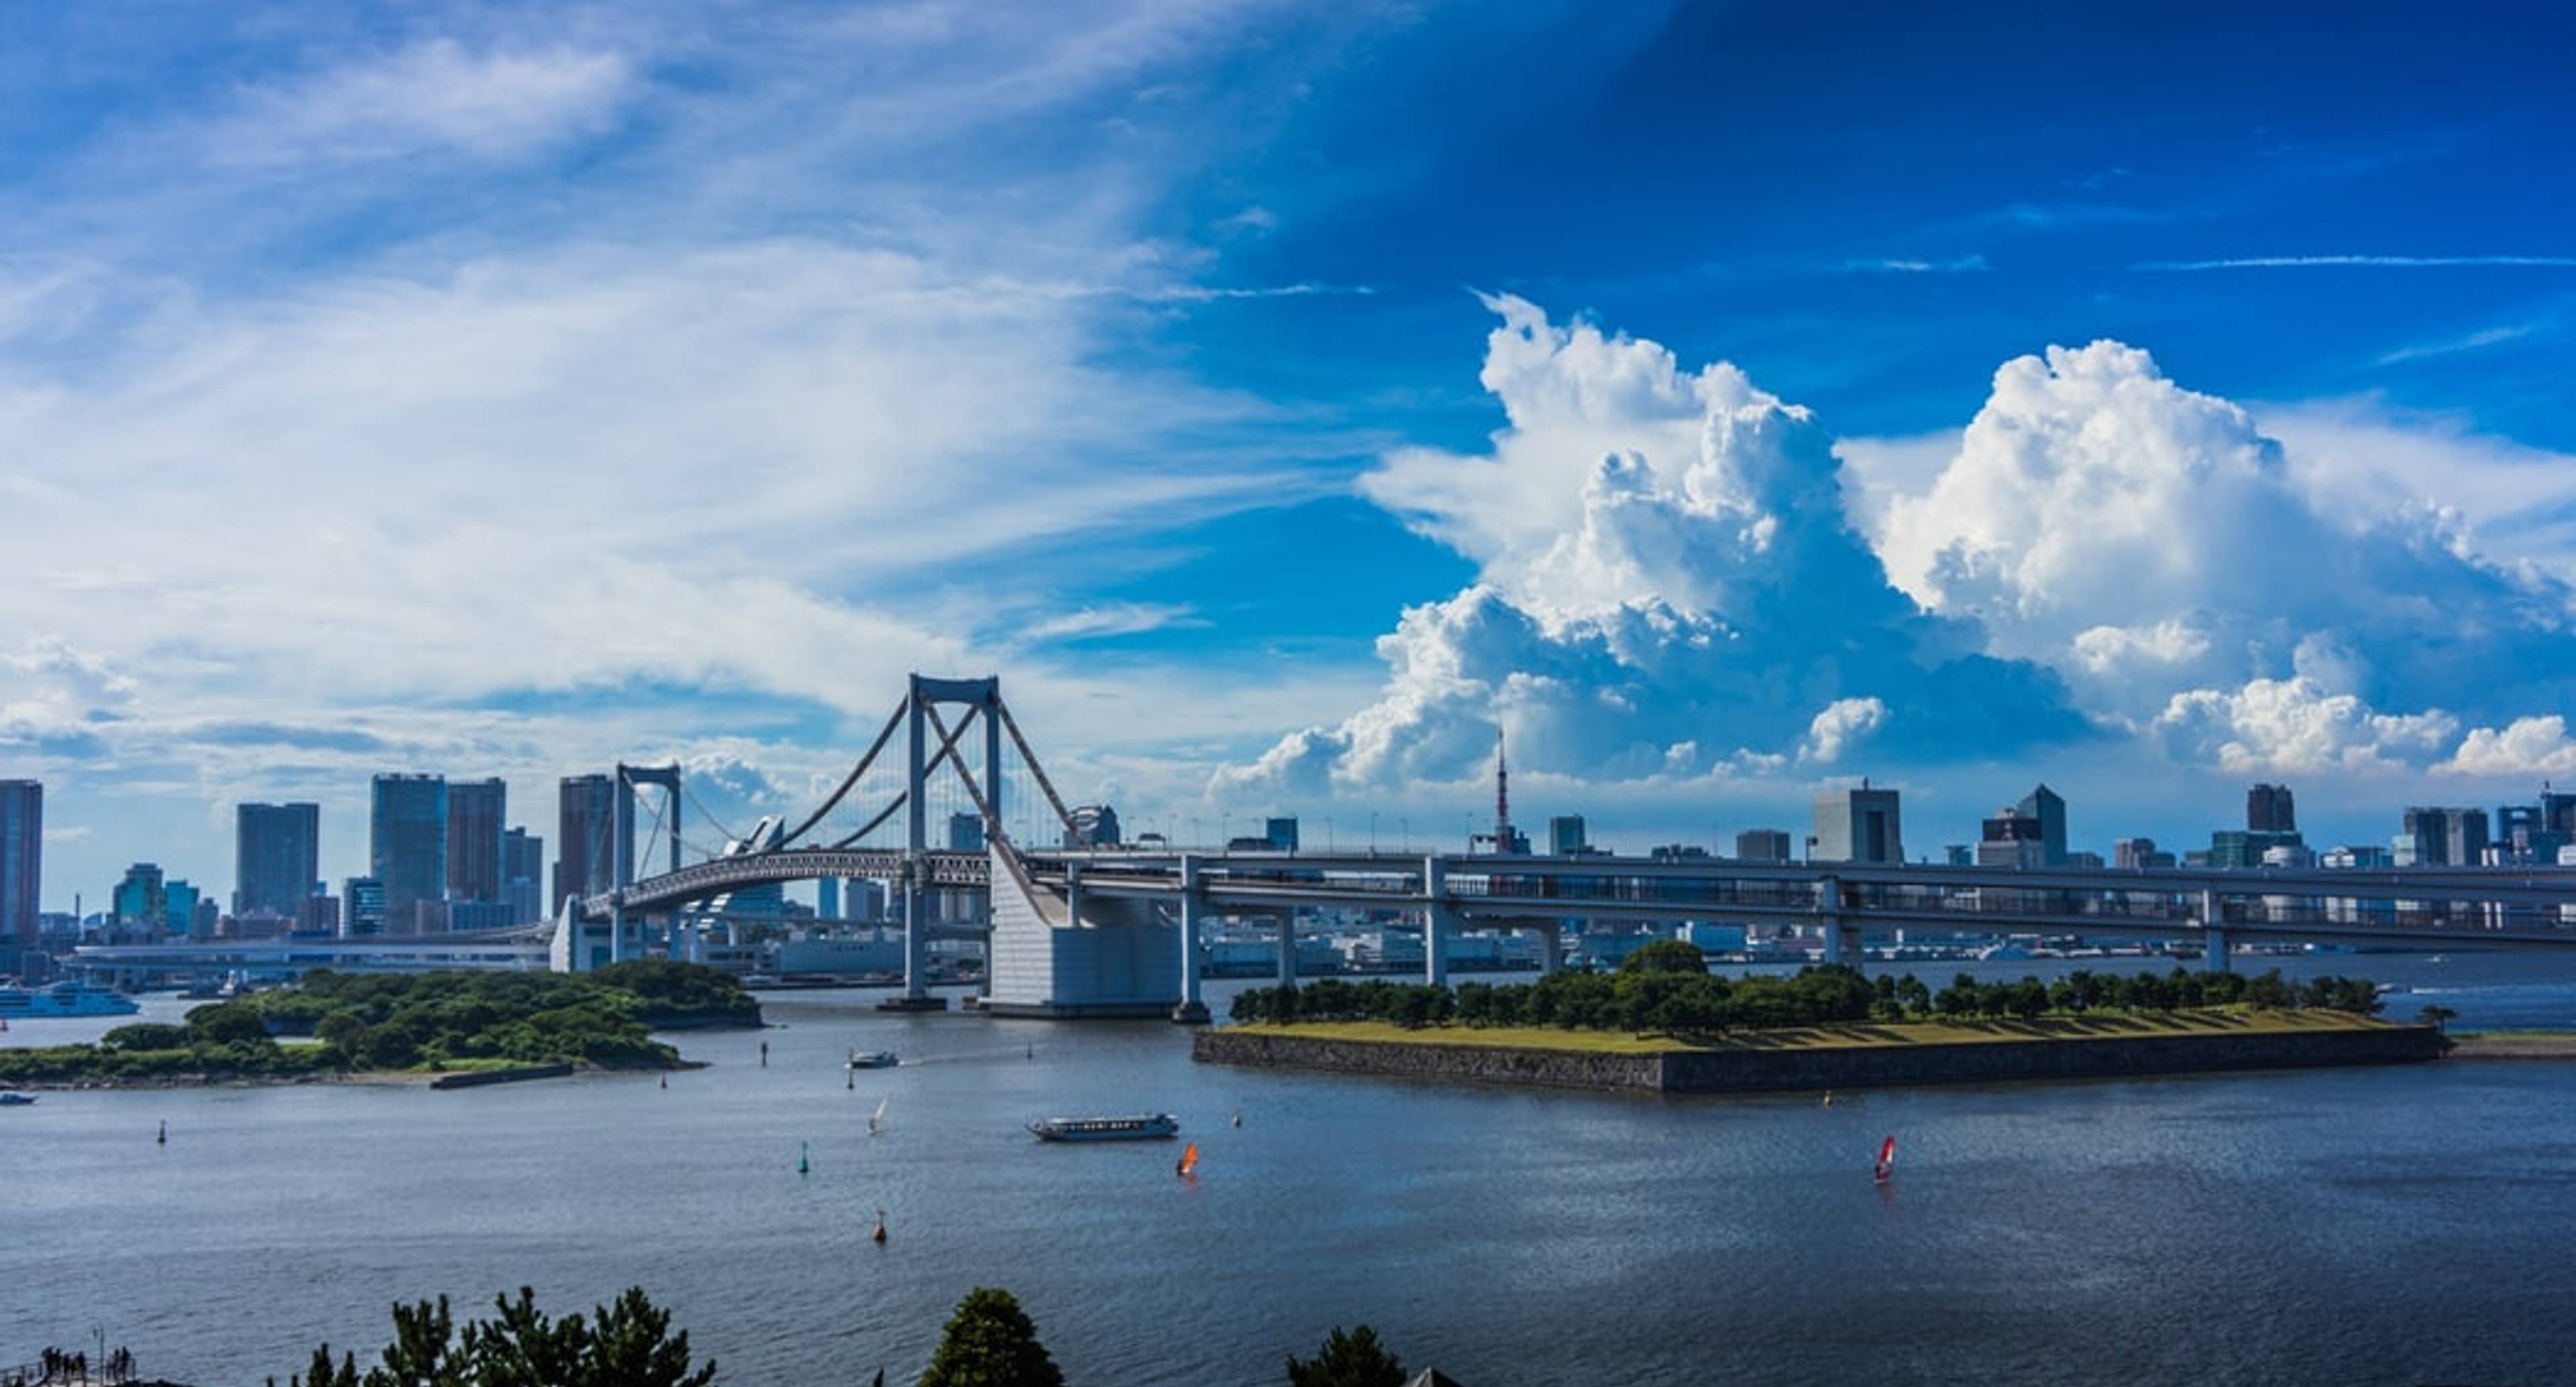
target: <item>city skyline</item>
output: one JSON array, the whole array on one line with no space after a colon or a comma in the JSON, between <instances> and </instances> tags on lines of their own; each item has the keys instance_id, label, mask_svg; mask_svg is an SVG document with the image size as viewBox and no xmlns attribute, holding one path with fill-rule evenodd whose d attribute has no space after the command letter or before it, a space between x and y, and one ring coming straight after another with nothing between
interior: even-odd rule
<instances>
[{"instance_id":1,"label":"city skyline","mask_svg":"<svg viewBox=\"0 0 2576 1387\"><path fill-rule=\"evenodd\" d=\"M2501 804L2573 773L2575 428L2563 409L2576 255L2558 228L2576 173L2529 156L2574 134L2549 56L2568 48L2567 17L2501 6L2429 33L2406 12L2363 7L2330 24L2187 5L2133 17L2115 43L1978 9L1857 24L1657 5L1176 11L1076 4L1010 22L935 4L919 27L770 10L742 29L653 4L606 28L577 10L433 5L358 21L289 3L260 21L101 6L28 17L17 80L0 91L0 412L17 444L0 477L17 529L0 607L0 774L47 782L48 880L108 884L134 859L214 883L234 802L319 802L334 874L364 835L359 781L390 764L468 768L532 787L615 762L684 757L735 807L796 805L864 740L905 670L1004 675L1073 798L1115 804L1138 830L1288 812L1354 841L1371 811L1429 841L1474 815L1497 726L1531 812L1582 812L1604 839L1717 843L1862 776L1903 788L1917 823L1970 826L2041 779L2072 792L2077 838L2190 842L2248 782L2295 781L2318 838L2371 840L2408 804Z\"/></svg>"}]
</instances>

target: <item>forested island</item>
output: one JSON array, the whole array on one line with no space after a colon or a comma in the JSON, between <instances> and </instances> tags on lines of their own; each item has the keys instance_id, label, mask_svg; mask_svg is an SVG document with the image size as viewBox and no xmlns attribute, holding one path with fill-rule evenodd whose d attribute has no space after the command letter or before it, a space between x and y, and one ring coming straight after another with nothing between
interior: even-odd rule
<instances>
[{"instance_id":1,"label":"forested island","mask_svg":"<svg viewBox=\"0 0 2576 1387\"><path fill-rule=\"evenodd\" d=\"M2074 972L2056 981L1983 982L1963 974L1938 991L1911 975L1866 976L1841 964L1803 968L1793 975L1715 976L1690 944L1662 940L1637 950L1616 973L1562 972L1525 984L1464 983L1455 988L1377 981L1250 989L1236 997L1233 1026L1199 1032L1194 1056L1219 1063L1567 1087L1715 1093L2417 1061L2438 1057L2446 1043L2434 1025L2401 1026L2376 1019L2382 999L2368 980L2326 977L2295 984L2278 974Z\"/></svg>"},{"instance_id":2,"label":"forested island","mask_svg":"<svg viewBox=\"0 0 2576 1387\"><path fill-rule=\"evenodd\" d=\"M409 1073L432 1074L524 1066L667 1069L680 1063L677 1050L650 1037L653 1029L761 1025L759 1004L728 974L699 965L648 960L617 963L583 975L450 971L413 975L359 975L316 970L296 985L193 1008L181 1024L137 1022L111 1029L97 1044L0 1050L0 1087L301 1080Z\"/></svg>"}]
</instances>

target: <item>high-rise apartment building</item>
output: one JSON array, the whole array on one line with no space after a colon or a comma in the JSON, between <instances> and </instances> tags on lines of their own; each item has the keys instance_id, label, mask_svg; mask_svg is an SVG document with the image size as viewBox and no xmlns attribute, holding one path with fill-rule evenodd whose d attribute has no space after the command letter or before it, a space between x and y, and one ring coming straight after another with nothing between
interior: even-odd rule
<instances>
[{"instance_id":1,"label":"high-rise apartment building","mask_svg":"<svg viewBox=\"0 0 2576 1387\"><path fill-rule=\"evenodd\" d=\"M2138 837L2114 840L2112 866L2124 870L2172 868L2176 863L2172 852L2160 850L2152 838Z\"/></svg>"},{"instance_id":2,"label":"high-rise apartment building","mask_svg":"<svg viewBox=\"0 0 2576 1387\"><path fill-rule=\"evenodd\" d=\"M1885 864L1900 864L1905 860L1902 846L1899 792L1892 789L1872 789L1865 780L1860 787L1827 792L1814 797L1814 845L1810 856L1816 861Z\"/></svg>"},{"instance_id":3,"label":"high-rise apartment building","mask_svg":"<svg viewBox=\"0 0 2576 1387\"><path fill-rule=\"evenodd\" d=\"M534 922L548 917L544 899L546 869L543 838L529 834L523 827L512 827L504 832L502 844L502 900L509 906L513 924Z\"/></svg>"},{"instance_id":4,"label":"high-rise apartment building","mask_svg":"<svg viewBox=\"0 0 2576 1387\"><path fill-rule=\"evenodd\" d=\"M1785 830L1758 828L1740 831L1735 840L1735 856L1739 861L1785 863L1793 860L1791 834Z\"/></svg>"},{"instance_id":5,"label":"high-rise apartment building","mask_svg":"<svg viewBox=\"0 0 2576 1387\"><path fill-rule=\"evenodd\" d=\"M1274 816L1266 819L1264 836L1272 849L1285 852L1295 852L1299 850L1300 836L1298 819L1292 816Z\"/></svg>"},{"instance_id":6,"label":"high-rise apartment building","mask_svg":"<svg viewBox=\"0 0 2576 1387\"><path fill-rule=\"evenodd\" d=\"M2246 827L2252 833L2296 834L2297 830L2293 792L2286 785L2256 784L2248 791Z\"/></svg>"},{"instance_id":7,"label":"high-rise apartment building","mask_svg":"<svg viewBox=\"0 0 2576 1387\"><path fill-rule=\"evenodd\" d=\"M386 916L398 934L414 932L415 903L443 901L447 885L447 785L443 777L424 774L378 774L372 788L370 874L384 885Z\"/></svg>"},{"instance_id":8,"label":"high-rise apartment building","mask_svg":"<svg viewBox=\"0 0 2576 1387\"><path fill-rule=\"evenodd\" d=\"M506 829L506 784L499 777L476 781L451 781L446 788L446 853L444 894L449 900L492 903L502 902L505 879L502 844Z\"/></svg>"},{"instance_id":9,"label":"high-rise apartment building","mask_svg":"<svg viewBox=\"0 0 2576 1387\"><path fill-rule=\"evenodd\" d=\"M297 802L284 804L244 803L237 805L235 886L232 902L235 917L269 913L292 923L304 918L306 901L319 890L318 804Z\"/></svg>"},{"instance_id":10,"label":"high-rise apartment building","mask_svg":"<svg viewBox=\"0 0 2576 1387\"><path fill-rule=\"evenodd\" d=\"M32 779L0 780L0 976L18 974L39 946L41 924L42 784Z\"/></svg>"},{"instance_id":11,"label":"high-rise apartment building","mask_svg":"<svg viewBox=\"0 0 2576 1387\"><path fill-rule=\"evenodd\" d=\"M603 773L562 778L559 784L559 809L556 868L546 911L550 916L569 895L591 896L607 892L613 883L612 841L614 830L615 777Z\"/></svg>"}]
</instances>

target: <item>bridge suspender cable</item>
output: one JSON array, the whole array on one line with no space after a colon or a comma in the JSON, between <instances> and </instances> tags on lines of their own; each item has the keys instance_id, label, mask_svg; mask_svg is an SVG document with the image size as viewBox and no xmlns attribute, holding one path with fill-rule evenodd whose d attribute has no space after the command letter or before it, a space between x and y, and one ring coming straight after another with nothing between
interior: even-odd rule
<instances>
[{"instance_id":1,"label":"bridge suspender cable","mask_svg":"<svg viewBox=\"0 0 2576 1387\"><path fill-rule=\"evenodd\" d=\"M1007 707L996 699L996 705L1001 714L1003 726L1021 755L1024 763L1068 832L1076 831L1074 818L1037 761L1027 741Z\"/></svg>"},{"instance_id":2,"label":"bridge suspender cable","mask_svg":"<svg viewBox=\"0 0 2576 1387\"><path fill-rule=\"evenodd\" d=\"M779 846L783 849L792 846L834 809L867 772L901 725L906 708L899 705L877 737L849 774L823 803L794 828L782 836ZM844 843L865 835L863 830Z\"/></svg>"},{"instance_id":3,"label":"bridge suspender cable","mask_svg":"<svg viewBox=\"0 0 2576 1387\"><path fill-rule=\"evenodd\" d=\"M908 792L898 792L893 800L862 827L830 845L829 850L837 851L849 848L880 826L908 801Z\"/></svg>"}]
</instances>

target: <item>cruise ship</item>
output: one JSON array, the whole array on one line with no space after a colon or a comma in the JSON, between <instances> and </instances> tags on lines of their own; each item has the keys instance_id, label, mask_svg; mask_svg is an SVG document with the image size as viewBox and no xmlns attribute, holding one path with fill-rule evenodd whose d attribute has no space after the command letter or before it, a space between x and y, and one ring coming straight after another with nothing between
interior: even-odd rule
<instances>
[{"instance_id":1,"label":"cruise ship","mask_svg":"<svg viewBox=\"0 0 2576 1387\"><path fill-rule=\"evenodd\" d=\"M89 1017L136 1014L140 1009L137 1003L120 993L78 981L62 981L40 989L0 986L0 1021L68 1017Z\"/></svg>"}]
</instances>

